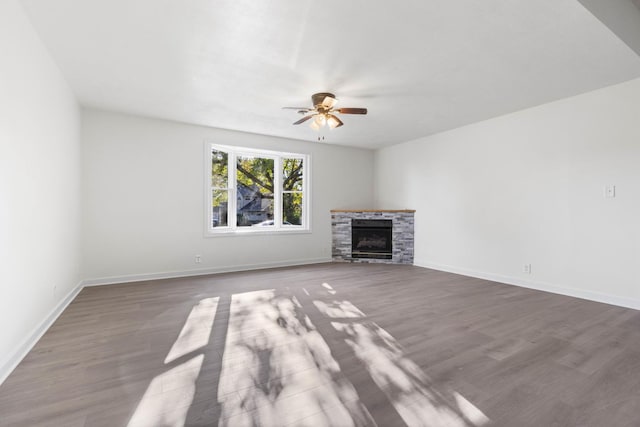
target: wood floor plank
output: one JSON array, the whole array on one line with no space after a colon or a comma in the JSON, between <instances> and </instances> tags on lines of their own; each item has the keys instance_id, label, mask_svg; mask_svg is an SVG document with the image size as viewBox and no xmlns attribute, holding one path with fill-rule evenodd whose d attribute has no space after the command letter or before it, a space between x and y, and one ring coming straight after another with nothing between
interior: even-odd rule
<instances>
[{"instance_id":1,"label":"wood floor plank","mask_svg":"<svg viewBox=\"0 0 640 427\"><path fill-rule=\"evenodd\" d=\"M229 425L444 426L640 426L640 315L638 311L417 267L397 265L328 263L324 264L84 288L0 388L0 426L194 426Z\"/></svg>"}]
</instances>

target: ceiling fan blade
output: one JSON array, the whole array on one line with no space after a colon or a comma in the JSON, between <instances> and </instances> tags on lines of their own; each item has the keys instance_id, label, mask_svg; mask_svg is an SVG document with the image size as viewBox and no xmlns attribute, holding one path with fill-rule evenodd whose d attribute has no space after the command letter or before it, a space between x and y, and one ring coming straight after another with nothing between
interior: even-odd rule
<instances>
[{"instance_id":1,"label":"ceiling fan blade","mask_svg":"<svg viewBox=\"0 0 640 427\"><path fill-rule=\"evenodd\" d=\"M314 113L313 115L309 115L304 117L297 121L292 124L297 125L298 125L305 122L310 119L314 117L315 115Z\"/></svg>"},{"instance_id":2,"label":"ceiling fan blade","mask_svg":"<svg viewBox=\"0 0 640 427\"><path fill-rule=\"evenodd\" d=\"M341 108L334 110L342 114L367 114L367 109L365 108Z\"/></svg>"},{"instance_id":3,"label":"ceiling fan blade","mask_svg":"<svg viewBox=\"0 0 640 427\"><path fill-rule=\"evenodd\" d=\"M313 110L307 107L282 107L282 109L289 109L298 110L310 111Z\"/></svg>"},{"instance_id":4,"label":"ceiling fan blade","mask_svg":"<svg viewBox=\"0 0 640 427\"><path fill-rule=\"evenodd\" d=\"M331 96L326 96L323 101L322 104L323 107L328 110L334 107L337 102L337 99Z\"/></svg>"}]
</instances>

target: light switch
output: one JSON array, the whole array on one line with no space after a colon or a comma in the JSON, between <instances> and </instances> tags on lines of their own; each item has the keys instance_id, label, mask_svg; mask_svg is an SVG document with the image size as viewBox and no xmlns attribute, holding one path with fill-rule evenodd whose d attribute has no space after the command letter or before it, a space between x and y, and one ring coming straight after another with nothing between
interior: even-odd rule
<instances>
[{"instance_id":1,"label":"light switch","mask_svg":"<svg viewBox=\"0 0 640 427\"><path fill-rule=\"evenodd\" d=\"M604 194L605 198L614 198L615 196L615 185L606 185L604 189Z\"/></svg>"}]
</instances>

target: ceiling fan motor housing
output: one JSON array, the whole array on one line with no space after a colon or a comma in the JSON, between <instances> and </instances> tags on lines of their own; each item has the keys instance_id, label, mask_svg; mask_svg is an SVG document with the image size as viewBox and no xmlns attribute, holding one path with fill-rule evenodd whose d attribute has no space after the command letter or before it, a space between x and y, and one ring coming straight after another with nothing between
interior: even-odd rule
<instances>
[{"instance_id":1,"label":"ceiling fan motor housing","mask_svg":"<svg viewBox=\"0 0 640 427\"><path fill-rule=\"evenodd\" d=\"M314 108L322 105L325 98L328 97L335 99L335 95L331 93L330 93L320 92L322 93L317 93L312 95L312 100Z\"/></svg>"}]
</instances>

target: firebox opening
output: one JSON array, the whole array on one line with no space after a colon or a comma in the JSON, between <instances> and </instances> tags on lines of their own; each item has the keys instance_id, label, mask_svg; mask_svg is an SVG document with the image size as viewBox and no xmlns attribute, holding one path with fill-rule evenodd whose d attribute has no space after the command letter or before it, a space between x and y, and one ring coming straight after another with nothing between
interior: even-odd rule
<instances>
[{"instance_id":1,"label":"firebox opening","mask_svg":"<svg viewBox=\"0 0 640 427\"><path fill-rule=\"evenodd\" d=\"M392 259L392 220L374 219L352 219L352 258Z\"/></svg>"}]
</instances>

